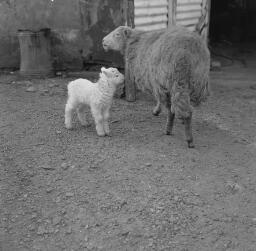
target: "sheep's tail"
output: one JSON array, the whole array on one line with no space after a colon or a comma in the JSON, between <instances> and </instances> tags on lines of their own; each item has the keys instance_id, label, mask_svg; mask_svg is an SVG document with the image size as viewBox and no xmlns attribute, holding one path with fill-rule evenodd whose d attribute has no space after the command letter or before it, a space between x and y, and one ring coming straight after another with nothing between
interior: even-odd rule
<instances>
[{"instance_id":1,"label":"sheep's tail","mask_svg":"<svg viewBox=\"0 0 256 251\"><path fill-rule=\"evenodd\" d=\"M189 87L191 79L191 71L192 73L191 64L191 60L189 56L181 50L176 56L176 60L174 65L173 66L173 75L171 92L171 102L172 106L171 107L172 113L176 113L174 114L179 118L186 118L191 116L192 110L190 103Z\"/></svg>"},{"instance_id":2,"label":"sheep's tail","mask_svg":"<svg viewBox=\"0 0 256 251\"><path fill-rule=\"evenodd\" d=\"M210 95L210 88L209 79L207 78L203 79L201 79L197 81L191 83L190 93L190 97L191 103L193 106L197 106L201 104L203 102L205 102Z\"/></svg>"}]
</instances>

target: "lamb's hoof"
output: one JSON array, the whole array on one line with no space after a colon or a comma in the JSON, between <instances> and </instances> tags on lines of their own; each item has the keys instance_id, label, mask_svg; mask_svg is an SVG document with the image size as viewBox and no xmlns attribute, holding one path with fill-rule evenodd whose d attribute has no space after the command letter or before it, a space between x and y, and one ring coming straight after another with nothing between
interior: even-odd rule
<instances>
[{"instance_id":1,"label":"lamb's hoof","mask_svg":"<svg viewBox=\"0 0 256 251\"><path fill-rule=\"evenodd\" d=\"M192 140L187 140L188 146L188 148L195 148L195 146Z\"/></svg>"},{"instance_id":2,"label":"lamb's hoof","mask_svg":"<svg viewBox=\"0 0 256 251\"><path fill-rule=\"evenodd\" d=\"M96 134L100 137L104 137L105 135L104 131L103 133L98 133Z\"/></svg>"},{"instance_id":3,"label":"lamb's hoof","mask_svg":"<svg viewBox=\"0 0 256 251\"><path fill-rule=\"evenodd\" d=\"M71 130L73 129L72 125L65 125L66 129Z\"/></svg>"}]
</instances>

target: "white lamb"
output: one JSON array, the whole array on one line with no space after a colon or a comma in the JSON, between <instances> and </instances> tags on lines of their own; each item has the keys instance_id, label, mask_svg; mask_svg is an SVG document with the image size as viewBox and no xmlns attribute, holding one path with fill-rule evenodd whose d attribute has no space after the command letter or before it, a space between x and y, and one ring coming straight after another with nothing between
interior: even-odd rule
<instances>
[{"instance_id":1,"label":"white lamb","mask_svg":"<svg viewBox=\"0 0 256 251\"><path fill-rule=\"evenodd\" d=\"M65 125L67 129L72 129L72 113L76 110L80 123L84 126L88 125L85 112L85 105L90 106L91 111L95 121L96 129L98 136L102 136L109 135L110 131L108 121L110 113L110 109L112 104L114 94L116 87L124 81L124 75L119 72L116 68L107 68L102 67L99 80L95 84L86 79L78 79L73 81L68 84L68 97L65 109Z\"/></svg>"}]
</instances>

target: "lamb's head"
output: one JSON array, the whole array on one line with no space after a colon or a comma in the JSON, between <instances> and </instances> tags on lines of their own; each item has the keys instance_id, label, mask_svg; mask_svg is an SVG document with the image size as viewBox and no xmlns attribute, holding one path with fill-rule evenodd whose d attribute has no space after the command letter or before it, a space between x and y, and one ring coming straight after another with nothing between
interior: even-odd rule
<instances>
[{"instance_id":1,"label":"lamb's head","mask_svg":"<svg viewBox=\"0 0 256 251\"><path fill-rule=\"evenodd\" d=\"M116 86L123 83L124 81L124 76L123 74L119 72L117 68L111 68L113 67L108 68L102 67L101 70L101 77L105 77L108 81L111 84L115 86Z\"/></svg>"},{"instance_id":2,"label":"lamb's head","mask_svg":"<svg viewBox=\"0 0 256 251\"><path fill-rule=\"evenodd\" d=\"M104 50L106 51L110 50L119 51L123 54L124 54L125 45L127 40L130 36L132 32L132 30L130 27L126 26L120 26L114 30L106 36L103 38L102 43Z\"/></svg>"}]
</instances>

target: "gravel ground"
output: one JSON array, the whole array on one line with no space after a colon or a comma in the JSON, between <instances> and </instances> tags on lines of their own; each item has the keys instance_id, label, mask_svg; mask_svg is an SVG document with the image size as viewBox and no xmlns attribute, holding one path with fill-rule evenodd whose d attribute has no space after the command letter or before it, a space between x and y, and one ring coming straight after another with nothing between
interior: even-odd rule
<instances>
[{"instance_id":1,"label":"gravel ground","mask_svg":"<svg viewBox=\"0 0 256 251\"><path fill-rule=\"evenodd\" d=\"M69 131L64 128L64 108L66 100L66 88L69 78L60 78L33 80L20 80L14 75L1 75L0 81L0 251L40 250L44 251L73 250L163 250L192 251L223 250L252 251L256 250L256 95L255 75L253 71L233 68L229 71L212 73L212 98L194 112L193 127L196 149L188 149L185 142L183 125L176 120L173 137L164 135L166 112L155 118L151 113L154 103L151 98L141 94L135 103L129 103L122 99L115 99L112 109L111 121L112 137L97 138L94 126L84 128L75 120L75 130Z\"/></svg>"}]
</instances>

